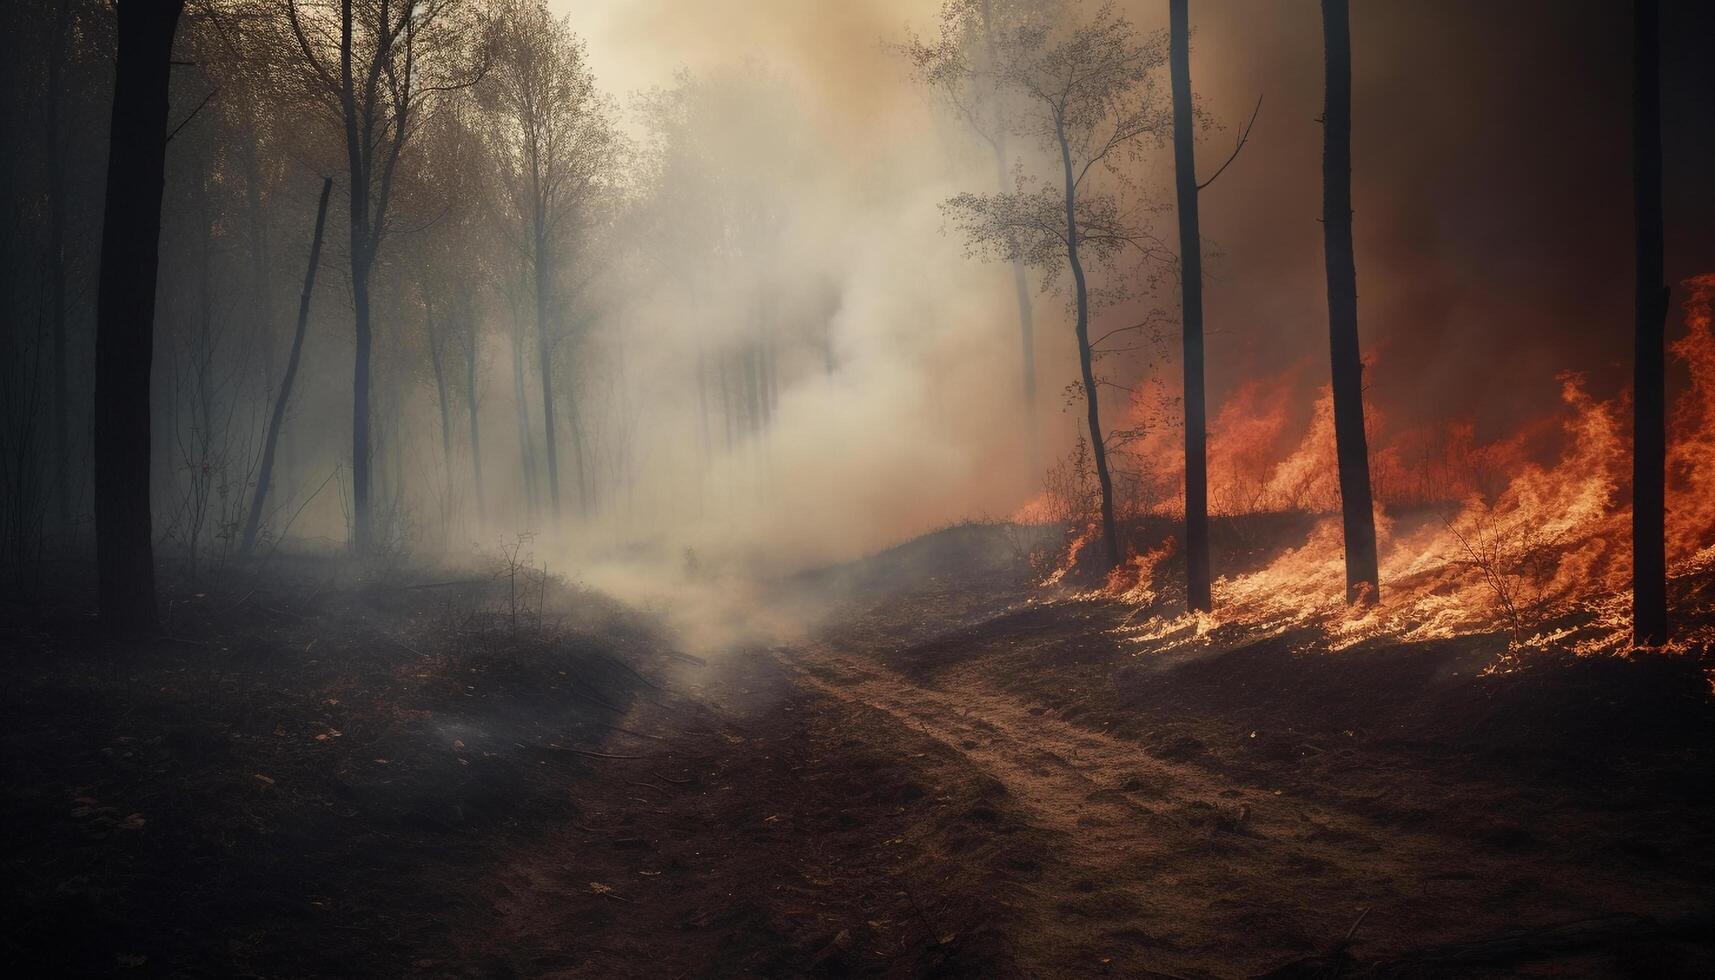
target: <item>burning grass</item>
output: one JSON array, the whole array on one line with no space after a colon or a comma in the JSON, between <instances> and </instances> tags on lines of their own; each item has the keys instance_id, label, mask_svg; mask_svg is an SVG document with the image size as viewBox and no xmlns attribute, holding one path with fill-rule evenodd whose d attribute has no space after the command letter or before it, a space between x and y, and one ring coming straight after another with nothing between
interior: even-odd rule
<instances>
[{"instance_id":1,"label":"burning grass","mask_svg":"<svg viewBox=\"0 0 1715 980\"><path fill-rule=\"evenodd\" d=\"M1264 566L1223 575L1214 585L1214 614L1171 613L1159 579L1173 550L1155 534L1134 533L1132 558L1101 582L1077 571L1098 525L1082 518L1059 551L1038 556L1039 582L1047 588L1135 603L1150 613L1123 628L1145 650L1208 639L1224 626L1253 637L1310 631L1325 648L1343 649L1381 637L1410 642L1496 632L1507 637L1508 662L1532 651L1567 650L1579 654L1630 654L1630 472L1629 395L1596 399L1577 374L1565 374L1558 411L1494 443L1478 444L1466 422L1390 436L1372 412L1372 468L1377 489L1376 522L1382 561L1380 602L1363 608L1347 607L1330 407L1324 392L1299 443L1283 456L1271 451L1285 432L1289 376L1243 388L1214 421L1210 435L1211 510L1219 517L1294 511L1322 515L1302 541L1284 544ZM1671 348L1690 381L1672 405L1670 421L1667 513L1670 590L1678 630L1664 650L1675 653L1706 651L1715 637L1715 403L1715 273L1689 281L1685 334ZM1138 528L1181 515L1182 465L1176 433L1155 426L1125 448L1140 468L1126 479L1123 513ZM1046 492L1014 516L1025 521L1092 513L1081 453L1057 470ZM1544 442L1557 447L1543 458L1529 451Z\"/></svg>"}]
</instances>

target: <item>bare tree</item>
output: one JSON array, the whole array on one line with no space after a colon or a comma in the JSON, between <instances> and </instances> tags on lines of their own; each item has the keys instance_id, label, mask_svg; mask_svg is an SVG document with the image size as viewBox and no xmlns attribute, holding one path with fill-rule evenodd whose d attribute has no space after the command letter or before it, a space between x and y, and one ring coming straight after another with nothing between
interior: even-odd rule
<instances>
[{"instance_id":1,"label":"bare tree","mask_svg":"<svg viewBox=\"0 0 1715 980\"><path fill-rule=\"evenodd\" d=\"M182 0L126 0L118 4L118 43L99 280L94 445L99 606L103 622L112 630L131 633L153 630L157 622L150 501L150 385L162 196L164 179L172 47L183 5Z\"/></svg>"},{"instance_id":2,"label":"bare tree","mask_svg":"<svg viewBox=\"0 0 1715 980\"><path fill-rule=\"evenodd\" d=\"M397 165L416 128L426 103L440 94L471 85L481 77L485 64L470 48L476 32L457 0L285 0L286 20L300 56L306 89L344 137L349 197L349 259L355 326L353 401L352 498L353 543L360 552L370 545L371 507L371 275L389 229L389 213Z\"/></svg>"},{"instance_id":3,"label":"bare tree","mask_svg":"<svg viewBox=\"0 0 1715 980\"><path fill-rule=\"evenodd\" d=\"M1337 462L1341 494L1348 603L1367 604L1379 600L1379 572L1363 402L1363 371L1357 321L1357 296L1352 228L1350 135L1351 131L1351 56L1347 0L1322 0L1325 51L1325 85L1323 173L1325 258L1330 318L1331 371Z\"/></svg>"},{"instance_id":4,"label":"bare tree","mask_svg":"<svg viewBox=\"0 0 1715 980\"><path fill-rule=\"evenodd\" d=\"M1156 75L1167 59L1161 38L1141 38L1130 23L1105 4L1087 22L1064 27L1030 22L998 34L996 47L1000 79L1021 97L1013 128L1059 159L1059 178L1021 179L1015 192L985 195L961 194L947 202L946 210L974 246L1007 259L1017 258L1045 269L1050 282L1063 263L1073 279L1074 324L1090 447L1099 488L1105 562L1110 568L1122 560L1106 441L1100 419L1096 351L1089 332L1091 308L1090 267L1135 252L1147 259L1164 259L1168 254L1149 233L1141 205L1125 200L1127 179L1119 164L1135 160L1143 144L1164 142L1171 118L1159 95Z\"/></svg>"},{"instance_id":5,"label":"bare tree","mask_svg":"<svg viewBox=\"0 0 1715 980\"><path fill-rule=\"evenodd\" d=\"M1010 190L1012 161L1008 144L1011 126L1008 99L1015 94L1003 83L1000 34L1023 25L1053 20L1058 4L1026 3L1019 0L950 0L942 6L938 34L928 39L912 36L899 46L919 83L937 91L950 109L989 147L995 164L998 192ZM1014 256L1010 262L1018 316L1022 374L1022 395L1025 408L1032 466L1038 465L1039 435L1036 420L1037 375L1035 360L1034 318L1026 267L1021 257Z\"/></svg>"},{"instance_id":6,"label":"bare tree","mask_svg":"<svg viewBox=\"0 0 1715 980\"><path fill-rule=\"evenodd\" d=\"M576 233L611 166L618 143L608 107L598 93L580 41L563 19L556 19L541 0L512 0L503 7L497 24L495 70L486 91L497 111L496 154L507 189L515 240L527 262L533 281L550 510L557 517L560 505L553 367L558 330L555 324L556 276L568 238ZM588 505L580 492L580 510Z\"/></svg>"},{"instance_id":7,"label":"bare tree","mask_svg":"<svg viewBox=\"0 0 1715 980\"><path fill-rule=\"evenodd\" d=\"M1669 631L1666 591L1665 509L1666 440L1665 371L1665 320L1671 291L1664 283L1659 71L1659 5L1657 0L1634 0L1634 72L1633 175L1636 270L1634 380L1633 499L1633 640L1640 646L1666 643Z\"/></svg>"}]
</instances>

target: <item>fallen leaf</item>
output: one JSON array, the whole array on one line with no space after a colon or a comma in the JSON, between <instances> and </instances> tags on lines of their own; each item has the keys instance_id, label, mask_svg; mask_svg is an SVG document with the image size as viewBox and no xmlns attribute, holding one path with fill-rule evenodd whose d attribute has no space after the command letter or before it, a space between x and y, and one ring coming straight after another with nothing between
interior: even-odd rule
<instances>
[{"instance_id":1,"label":"fallen leaf","mask_svg":"<svg viewBox=\"0 0 1715 980\"><path fill-rule=\"evenodd\" d=\"M385 764L390 764L390 760L385 758L375 758L373 761L378 764L387 765Z\"/></svg>"},{"instance_id":2,"label":"fallen leaf","mask_svg":"<svg viewBox=\"0 0 1715 980\"><path fill-rule=\"evenodd\" d=\"M140 813L133 813L125 818L119 826L129 829L141 829L146 823L144 816Z\"/></svg>"},{"instance_id":3,"label":"fallen leaf","mask_svg":"<svg viewBox=\"0 0 1715 980\"><path fill-rule=\"evenodd\" d=\"M266 784L272 785L275 784L275 780L267 775L257 773L252 777Z\"/></svg>"},{"instance_id":4,"label":"fallen leaf","mask_svg":"<svg viewBox=\"0 0 1715 980\"><path fill-rule=\"evenodd\" d=\"M611 894L615 891L611 886L598 882L590 882L589 885L591 891L596 894L603 895Z\"/></svg>"}]
</instances>

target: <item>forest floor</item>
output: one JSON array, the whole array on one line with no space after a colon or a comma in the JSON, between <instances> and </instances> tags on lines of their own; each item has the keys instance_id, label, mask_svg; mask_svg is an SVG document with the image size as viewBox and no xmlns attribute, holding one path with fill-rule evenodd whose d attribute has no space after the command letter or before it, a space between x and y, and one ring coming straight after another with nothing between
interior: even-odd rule
<instances>
[{"instance_id":1,"label":"forest floor","mask_svg":"<svg viewBox=\"0 0 1715 980\"><path fill-rule=\"evenodd\" d=\"M515 619L496 580L427 571L368 589L311 560L173 595L166 639L121 648L103 641L78 610L12 609L3 620L6 930L0 958L23 975L599 977L756 976L1403 976L1686 977L1715 975L1715 702L1697 658L1537 659L1515 672L1484 672L1505 645L1494 637L1316 653L1291 636L1143 657L1115 630L1134 610L1116 603L1040 596L994 529L955 528L847 567L781 582L762 601L815 616L688 648L659 615L556 584Z\"/></svg>"}]
</instances>

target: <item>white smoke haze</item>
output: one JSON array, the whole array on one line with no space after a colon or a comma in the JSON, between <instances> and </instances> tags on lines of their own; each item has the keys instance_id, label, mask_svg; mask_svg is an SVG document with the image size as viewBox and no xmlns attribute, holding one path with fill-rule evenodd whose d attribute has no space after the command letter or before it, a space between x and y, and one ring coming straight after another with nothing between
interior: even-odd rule
<instances>
[{"instance_id":1,"label":"white smoke haze","mask_svg":"<svg viewBox=\"0 0 1715 980\"><path fill-rule=\"evenodd\" d=\"M865 555L959 520L1007 517L1042 489L1044 470L1071 452L1083 426L1068 298L1031 269L1037 388L1034 418L1023 407L1017 310L1008 266L973 256L941 207L956 194L997 190L990 148L912 75L896 45L937 30L937 0L566 0L549 5L581 39L584 60L626 146L558 267L550 321L560 506L548 502L541 363L525 256L497 229L499 175L487 160L455 168L432 115L402 158L400 192L373 278L374 507L393 547L462 562L524 532L553 571L633 595L715 581L714 593ZM1453 15L1402 0L1378 0L1355 9L1355 195L1361 334L1374 359L1370 389L1380 417L1409 423L1469 412L1484 436L1557 403L1559 371L1586 371L1598 396L1620 385L1628 290L1608 271L1628 266L1624 167L1608 146L1564 148L1624 105L1545 97L1617 15L1593 8L1553 23L1559 59L1522 84L1508 43L1542 26L1528 9ZM202 458L236 471L256 446L284 362L320 176L344 173L340 135L281 91L260 123L219 98L171 144L156 369L155 506L167 553L182 549ZM1220 164L1260 94L1264 100L1250 144L1200 201L1206 246L1209 413L1217 415L1241 384L1297 366L1290 414L1304 422L1328 373L1320 223L1321 36L1314 4L1202 3L1194 16L1192 83L1213 126L1197 144L1204 175ZM345 550L351 516L353 316L343 183L335 192L301 367L280 447L265 533L299 548ZM1177 290L1170 261L1096 272L1093 287L1131 286L1130 302L1095 310L1092 335L1154 315L1162 334L1098 365L1114 385L1176 392ZM261 133L269 256L261 303L248 264L247 182L236 163L251 132ZM446 421L430 356L432 331L463 317L476 326L476 467L459 351L445 352ZM1166 200L1171 160L1156 148L1124 166L1135 197ZM213 410L229 446L200 449L197 370L212 336ZM1129 0L1116 6L1144 36L1165 26L1166 4ZM207 22L189 22L185 53L216 63L225 50ZM455 96L477 141L493 138L494 122L477 95ZM178 119L208 93L208 79L187 71L173 89ZM1058 165L1018 138L1009 149L1019 172L1036 177ZM1107 431L1127 425L1128 394L1118 386L1100 396ZM199 534L206 552L239 499L229 492ZM1519 132L1491 132L1480 119L1513 120ZM1172 241L1170 211L1156 217L1156 236ZM1495 103L1481 115L1461 111L1478 95ZM456 304L458 283L470 285L468 317ZM1085 17L1100 4L1083 0L1063 6ZM1623 58L1601 69L1624 79Z\"/></svg>"}]
</instances>

